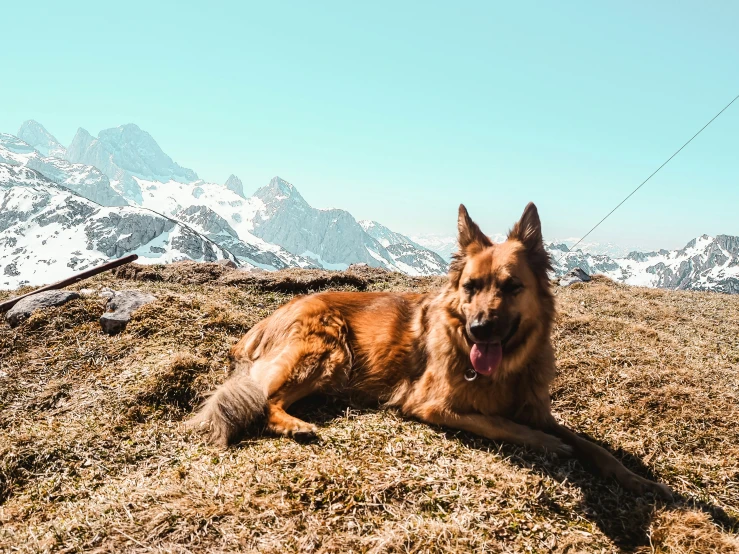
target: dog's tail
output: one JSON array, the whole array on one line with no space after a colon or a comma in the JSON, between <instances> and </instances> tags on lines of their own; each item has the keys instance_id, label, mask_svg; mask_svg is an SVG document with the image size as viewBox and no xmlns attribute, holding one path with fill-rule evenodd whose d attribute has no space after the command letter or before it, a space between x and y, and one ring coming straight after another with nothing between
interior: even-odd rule
<instances>
[{"instance_id":1,"label":"dog's tail","mask_svg":"<svg viewBox=\"0 0 739 554\"><path fill-rule=\"evenodd\" d=\"M261 388L249 375L248 371L242 370L236 373L214 391L212 395L203 403L198 411L187 423L188 427L207 430L208 440L212 444L224 447L234 442L246 428L266 414L267 408L267 397Z\"/></svg>"}]
</instances>

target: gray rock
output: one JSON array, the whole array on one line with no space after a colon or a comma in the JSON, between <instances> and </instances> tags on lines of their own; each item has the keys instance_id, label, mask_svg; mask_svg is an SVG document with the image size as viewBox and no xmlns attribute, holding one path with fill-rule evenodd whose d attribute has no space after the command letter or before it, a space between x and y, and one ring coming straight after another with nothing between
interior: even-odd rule
<instances>
[{"instance_id":1,"label":"gray rock","mask_svg":"<svg viewBox=\"0 0 739 554\"><path fill-rule=\"evenodd\" d=\"M113 298L116 294L114 290L113 290L108 287L103 287L100 291L98 295L100 297L109 299Z\"/></svg>"},{"instance_id":2,"label":"gray rock","mask_svg":"<svg viewBox=\"0 0 739 554\"><path fill-rule=\"evenodd\" d=\"M113 335L119 333L125 329L132 316L135 311L145 305L156 301L156 297L150 294L137 291L117 291L114 296L108 301L107 310L100 318L100 322L102 329L106 334Z\"/></svg>"},{"instance_id":3,"label":"gray rock","mask_svg":"<svg viewBox=\"0 0 739 554\"><path fill-rule=\"evenodd\" d=\"M38 293L23 299L7 312L6 318L11 327L15 327L30 316L36 310L62 305L71 300L80 298L80 294L76 292L55 290Z\"/></svg>"},{"instance_id":4,"label":"gray rock","mask_svg":"<svg viewBox=\"0 0 739 554\"><path fill-rule=\"evenodd\" d=\"M585 271L578 267L571 270L560 279L559 284L564 287L570 285L574 283L583 282L587 282L591 280L591 278Z\"/></svg>"}]
</instances>

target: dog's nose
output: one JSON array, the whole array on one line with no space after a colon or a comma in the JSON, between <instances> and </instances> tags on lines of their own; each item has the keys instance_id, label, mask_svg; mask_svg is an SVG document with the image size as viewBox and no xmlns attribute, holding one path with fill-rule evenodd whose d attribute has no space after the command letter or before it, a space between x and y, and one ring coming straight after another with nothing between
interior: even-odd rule
<instances>
[{"instance_id":1,"label":"dog's nose","mask_svg":"<svg viewBox=\"0 0 739 554\"><path fill-rule=\"evenodd\" d=\"M494 322L489 319L477 319L470 323L470 333L474 340L482 342L491 340L493 334Z\"/></svg>"}]
</instances>

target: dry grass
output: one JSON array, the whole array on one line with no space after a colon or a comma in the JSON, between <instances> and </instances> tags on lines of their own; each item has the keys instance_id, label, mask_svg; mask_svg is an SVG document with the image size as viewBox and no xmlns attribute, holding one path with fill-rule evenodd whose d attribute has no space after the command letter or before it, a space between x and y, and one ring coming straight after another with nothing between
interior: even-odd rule
<instances>
[{"instance_id":1,"label":"dry grass","mask_svg":"<svg viewBox=\"0 0 739 554\"><path fill-rule=\"evenodd\" d=\"M299 292L327 286L353 290L426 290L439 284L435 279L414 279L364 268L341 274L323 272L250 275L211 265L182 264L122 270L115 276L103 275L78 287L134 288L155 293L161 301L140 310L125 332L112 338L101 334L97 321L104 303L93 295L33 316L15 330L0 323L0 551L190 551L330 552L553 551L738 552L739 484L739 296L626 288L602 279L556 291L560 312L555 337L561 370L553 391L555 412L563 421L615 451L633 470L667 481L680 495L674 504L631 496L613 484L591 477L579 464L400 419L393 413L354 408L325 399L306 400L295 411L321 427L321 442L305 445L281 438L254 437L225 453L208 447L180 426L204 392L226 376L226 350L245 330Z\"/></svg>"}]
</instances>

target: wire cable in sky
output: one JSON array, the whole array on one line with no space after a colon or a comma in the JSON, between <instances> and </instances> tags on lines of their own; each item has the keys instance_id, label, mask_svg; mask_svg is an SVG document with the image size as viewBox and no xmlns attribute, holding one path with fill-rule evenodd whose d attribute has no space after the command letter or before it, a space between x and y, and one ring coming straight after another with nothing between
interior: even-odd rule
<instances>
[{"instance_id":1,"label":"wire cable in sky","mask_svg":"<svg viewBox=\"0 0 739 554\"><path fill-rule=\"evenodd\" d=\"M577 246L599 226L633 195L668 163L700 134L704 130L739 98L739 94L720 111L697 132L662 164L638 186L616 206L569 249L571 252ZM559 262L564 256L564 252L558 261Z\"/></svg>"}]
</instances>

